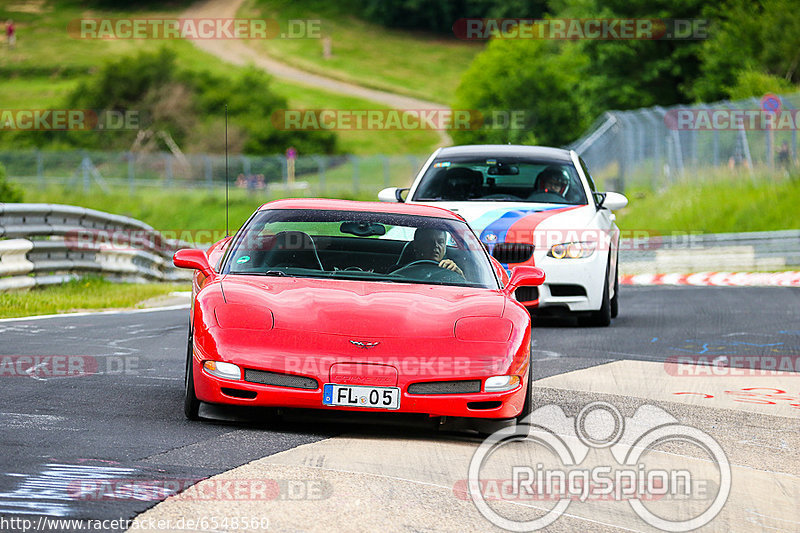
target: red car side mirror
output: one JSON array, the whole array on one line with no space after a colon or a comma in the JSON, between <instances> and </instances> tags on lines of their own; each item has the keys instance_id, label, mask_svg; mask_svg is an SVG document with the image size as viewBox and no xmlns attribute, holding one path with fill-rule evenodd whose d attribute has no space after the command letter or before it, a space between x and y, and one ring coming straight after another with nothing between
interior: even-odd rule
<instances>
[{"instance_id":1,"label":"red car side mirror","mask_svg":"<svg viewBox=\"0 0 800 533\"><path fill-rule=\"evenodd\" d=\"M545 281L545 274L543 270L537 267L527 266L519 266L512 269L510 279L503 290L507 294L513 294L518 287L527 286L539 286Z\"/></svg>"},{"instance_id":2,"label":"red car side mirror","mask_svg":"<svg viewBox=\"0 0 800 533\"><path fill-rule=\"evenodd\" d=\"M197 249L181 249L176 252L173 257L173 264L177 267L181 268L194 269L201 271L207 277L212 277L216 274L211 267L205 251Z\"/></svg>"}]
</instances>

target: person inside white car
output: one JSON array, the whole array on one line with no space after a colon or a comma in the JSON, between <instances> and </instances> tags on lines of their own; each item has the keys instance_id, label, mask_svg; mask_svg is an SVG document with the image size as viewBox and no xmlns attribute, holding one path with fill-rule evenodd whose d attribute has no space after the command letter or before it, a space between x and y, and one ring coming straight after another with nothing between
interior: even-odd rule
<instances>
[{"instance_id":1,"label":"person inside white car","mask_svg":"<svg viewBox=\"0 0 800 533\"><path fill-rule=\"evenodd\" d=\"M543 193L556 194L563 198L565 198L569 189L570 181L561 168L553 166L549 166L540 172L537 176L535 183L535 189L534 196Z\"/></svg>"}]
</instances>

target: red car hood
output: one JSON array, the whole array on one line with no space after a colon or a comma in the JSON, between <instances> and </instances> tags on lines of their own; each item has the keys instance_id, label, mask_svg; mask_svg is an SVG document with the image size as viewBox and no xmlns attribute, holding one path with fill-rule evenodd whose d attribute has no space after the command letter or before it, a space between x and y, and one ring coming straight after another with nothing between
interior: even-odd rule
<instances>
[{"instance_id":1,"label":"red car hood","mask_svg":"<svg viewBox=\"0 0 800 533\"><path fill-rule=\"evenodd\" d=\"M228 275L223 279L222 286L226 303L238 306L258 306L272 310L275 330L371 338L446 337L452 338L456 320L465 316L502 317L506 298L500 291L450 286L304 278L266 278Z\"/></svg>"}]
</instances>

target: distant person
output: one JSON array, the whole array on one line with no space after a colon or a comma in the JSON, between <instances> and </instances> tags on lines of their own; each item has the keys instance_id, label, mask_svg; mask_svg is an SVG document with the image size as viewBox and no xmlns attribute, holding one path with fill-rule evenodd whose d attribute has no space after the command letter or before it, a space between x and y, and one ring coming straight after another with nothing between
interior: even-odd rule
<instances>
[{"instance_id":1,"label":"distant person","mask_svg":"<svg viewBox=\"0 0 800 533\"><path fill-rule=\"evenodd\" d=\"M778 166L785 169L788 169L790 165L790 149L789 145L787 141L783 141L783 142L777 153L777 158Z\"/></svg>"},{"instance_id":2,"label":"distant person","mask_svg":"<svg viewBox=\"0 0 800 533\"><path fill-rule=\"evenodd\" d=\"M6 24L6 32L7 40L9 48L15 48L16 38L15 28L13 20L9 19Z\"/></svg>"},{"instance_id":3,"label":"distant person","mask_svg":"<svg viewBox=\"0 0 800 533\"><path fill-rule=\"evenodd\" d=\"M323 59L330 59L332 56L332 40L330 36L326 36L322 38L323 54Z\"/></svg>"}]
</instances>

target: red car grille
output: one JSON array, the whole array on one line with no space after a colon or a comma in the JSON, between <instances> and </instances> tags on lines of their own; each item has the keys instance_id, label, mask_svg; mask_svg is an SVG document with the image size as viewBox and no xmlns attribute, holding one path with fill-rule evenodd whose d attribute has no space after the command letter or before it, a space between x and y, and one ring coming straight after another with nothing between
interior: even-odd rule
<instances>
[{"instance_id":1,"label":"red car grille","mask_svg":"<svg viewBox=\"0 0 800 533\"><path fill-rule=\"evenodd\" d=\"M473 393L481 391L481 380L455 380L453 381L423 382L413 383L408 386L408 394L448 394Z\"/></svg>"},{"instance_id":2,"label":"red car grille","mask_svg":"<svg viewBox=\"0 0 800 533\"><path fill-rule=\"evenodd\" d=\"M259 384L294 388L314 390L319 387L317 380L308 377L286 374L250 369L245 369L244 376L245 381Z\"/></svg>"}]
</instances>

